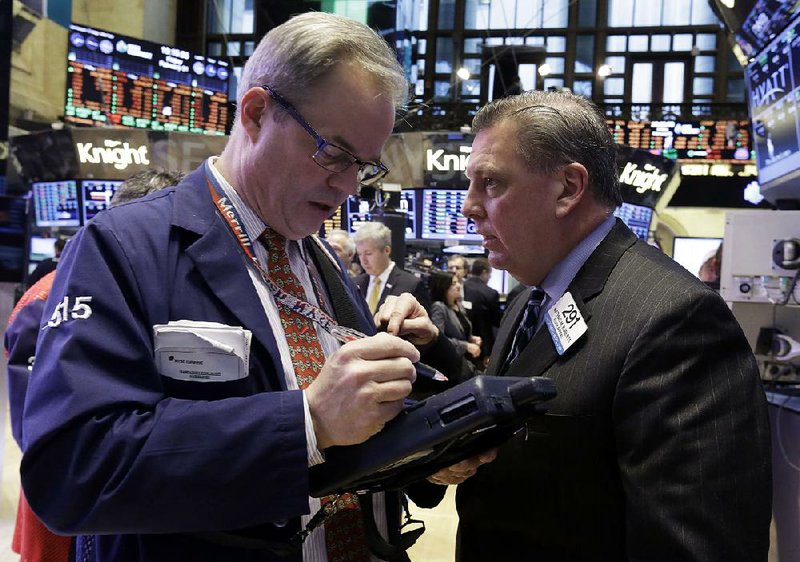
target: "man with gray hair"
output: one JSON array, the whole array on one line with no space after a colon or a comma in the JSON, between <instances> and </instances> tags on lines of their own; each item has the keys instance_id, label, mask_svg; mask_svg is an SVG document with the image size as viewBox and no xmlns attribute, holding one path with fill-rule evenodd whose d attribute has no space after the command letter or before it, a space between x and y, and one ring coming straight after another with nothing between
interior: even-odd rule
<instances>
[{"instance_id":1,"label":"man with gray hair","mask_svg":"<svg viewBox=\"0 0 800 562\"><path fill-rule=\"evenodd\" d=\"M340 229L333 229L325 234L325 239L330 245L342 262L346 269L349 267L355 255L356 249L355 243L347 231Z\"/></svg>"},{"instance_id":2,"label":"man with gray hair","mask_svg":"<svg viewBox=\"0 0 800 562\"><path fill-rule=\"evenodd\" d=\"M398 296L409 292L428 311L430 306L430 296L427 288L421 279L397 266L391 259L391 231L387 226L379 222L369 222L362 225L353 236L360 262L365 271L362 275L357 276L354 280L360 291L361 295L365 298L370 310L374 313L390 295Z\"/></svg>"},{"instance_id":3,"label":"man with gray hair","mask_svg":"<svg viewBox=\"0 0 800 562\"><path fill-rule=\"evenodd\" d=\"M564 92L547 93L535 91L491 102L473 118L474 141L467 171L470 182L462 213L475 221L492 267L504 269L529 287L509 308L498 332L487 375L546 376L554 380L558 393L545 415L530 419L526 430L498 449L496 460L476 470L459 464L431 478L441 483L462 483L457 490L459 521L457 559L461 562L496 560L766 562L771 512L770 434L765 399L754 357L738 324L719 295L653 247L640 240L611 213L620 202L614 144L602 114L586 99Z\"/></svg>"},{"instance_id":4,"label":"man with gray hair","mask_svg":"<svg viewBox=\"0 0 800 562\"><path fill-rule=\"evenodd\" d=\"M269 31L245 66L239 85L235 122L224 152L187 175L179 187L102 212L76 235L47 302L24 413L22 480L29 502L41 519L56 532L76 535L76 560L99 562L231 562L372 560L364 527L396 538L401 507L396 497L377 495L362 503L352 494L310 499L310 467L325 461L325 448L364 442L403 409L423 346L426 361L446 373L461 363L423 310L409 295L392 299L373 317L351 280L333 264L329 251L313 234L360 184L373 185L388 172L379 158L409 87L392 48L369 27L335 14L304 13Z\"/></svg>"}]
</instances>

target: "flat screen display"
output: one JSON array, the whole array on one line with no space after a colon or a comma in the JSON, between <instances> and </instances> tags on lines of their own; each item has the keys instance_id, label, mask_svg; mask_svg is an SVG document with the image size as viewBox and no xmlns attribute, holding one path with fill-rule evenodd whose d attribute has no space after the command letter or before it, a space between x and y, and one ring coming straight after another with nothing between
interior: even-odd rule
<instances>
[{"instance_id":1,"label":"flat screen display","mask_svg":"<svg viewBox=\"0 0 800 562\"><path fill-rule=\"evenodd\" d=\"M227 62L194 54L185 50L88 27L71 24L68 35L67 87L64 119L69 123L92 126L117 126L156 130L224 135L228 118L227 92L230 70Z\"/></svg>"},{"instance_id":2,"label":"flat screen display","mask_svg":"<svg viewBox=\"0 0 800 562\"><path fill-rule=\"evenodd\" d=\"M435 240L456 240L482 242L482 237L476 232L474 222L461 214L461 210L467 194L467 189L424 189L422 197L421 222L421 238Z\"/></svg>"},{"instance_id":3,"label":"flat screen display","mask_svg":"<svg viewBox=\"0 0 800 562\"><path fill-rule=\"evenodd\" d=\"M26 243L28 232L28 215L29 201L22 197L0 196L0 282L21 282L26 274L25 265L27 260L26 249Z\"/></svg>"},{"instance_id":4,"label":"flat screen display","mask_svg":"<svg viewBox=\"0 0 800 562\"><path fill-rule=\"evenodd\" d=\"M627 203L622 203L622 205L616 209L613 214L620 219L640 238L644 240L648 239L652 218L653 210L649 207Z\"/></svg>"},{"instance_id":5,"label":"flat screen display","mask_svg":"<svg viewBox=\"0 0 800 562\"><path fill-rule=\"evenodd\" d=\"M797 99L800 94L800 38L798 34L798 20L794 19L790 26L771 41L746 68L756 156L760 185L766 190L780 183L784 183L800 175L800 137Z\"/></svg>"},{"instance_id":6,"label":"flat screen display","mask_svg":"<svg viewBox=\"0 0 800 562\"><path fill-rule=\"evenodd\" d=\"M395 205L396 209L395 212L406 215L406 219L405 240L413 240L418 238L417 221L417 190L402 190ZM370 201L351 196L345 203L346 215L346 224L348 232L355 233L361 225L374 220L374 213L372 209L372 205Z\"/></svg>"},{"instance_id":7,"label":"flat screen display","mask_svg":"<svg viewBox=\"0 0 800 562\"><path fill-rule=\"evenodd\" d=\"M28 273L31 273L36 267L38 263L46 259L51 259L55 257L55 243L57 239L53 237L47 238L35 235L32 235L30 239L30 243L28 267Z\"/></svg>"},{"instance_id":8,"label":"flat screen display","mask_svg":"<svg viewBox=\"0 0 800 562\"><path fill-rule=\"evenodd\" d=\"M673 259L698 278L700 269L704 262L715 254L723 240L722 238L710 237L675 237L673 241Z\"/></svg>"},{"instance_id":9,"label":"flat screen display","mask_svg":"<svg viewBox=\"0 0 800 562\"><path fill-rule=\"evenodd\" d=\"M34 211L35 215L34 222L37 227L79 227L81 218L76 180L62 180L64 181L34 182L31 191L34 204Z\"/></svg>"},{"instance_id":10,"label":"flat screen display","mask_svg":"<svg viewBox=\"0 0 800 562\"><path fill-rule=\"evenodd\" d=\"M85 224L101 211L107 209L110 205L111 199L122 181L112 180L81 180L82 204L82 224Z\"/></svg>"},{"instance_id":11,"label":"flat screen display","mask_svg":"<svg viewBox=\"0 0 800 562\"><path fill-rule=\"evenodd\" d=\"M751 161L750 120L715 120L711 119L691 120L666 119L658 121L630 121L618 119L608 119L607 124L616 143L642 150L671 159L690 160Z\"/></svg>"}]
</instances>

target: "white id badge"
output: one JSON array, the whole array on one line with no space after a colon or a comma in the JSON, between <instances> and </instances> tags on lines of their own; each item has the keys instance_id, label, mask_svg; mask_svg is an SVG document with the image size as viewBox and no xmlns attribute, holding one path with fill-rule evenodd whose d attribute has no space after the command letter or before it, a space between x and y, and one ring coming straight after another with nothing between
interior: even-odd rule
<instances>
[{"instance_id":1,"label":"white id badge","mask_svg":"<svg viewBox=\"0 0 800 562\"><path fill-rule=\"evenodd\" d=\"M230 326L218 323L181 320L171 321L168 325L154 325L155 359L159 373L163 376L182 381L203 382L221 382L237 380L248 376L250 347L252 336L251 332L238 326Z\"/></svg>"},{"instance_id":2,"label":"white id badge","mask_svg":"<svg viewBox=\"0 0 800 562\"><path fill-rule=\"evenodd\" d=\"M548 311L544 319L559 356L563 354L589 329L580 312L570 292L566 292Z\"/></svg>"},{"instance_id":3,"label":"white id badge","mask_svg":"<svg viewBox=\"0 0 800 562\"><path fill-rule=\"evenodd\" d=\"M171 349L162 349L158 351L157 361L161 375L177 380L199 382L220 382L242 379L246 374L242 360L234 354L221 353L208 350L190 349L185 350Z\"/></svg>"}]
</instances>

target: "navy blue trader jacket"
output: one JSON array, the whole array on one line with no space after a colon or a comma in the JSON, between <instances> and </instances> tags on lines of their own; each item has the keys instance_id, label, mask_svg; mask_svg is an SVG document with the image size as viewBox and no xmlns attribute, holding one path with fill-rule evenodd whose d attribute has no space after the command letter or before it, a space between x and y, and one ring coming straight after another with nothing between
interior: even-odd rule
<instances>
[{"instance_id":1,"label":"navy blue trader jacket","mask_svg":"<svg viewBox=\"0 0 800 562\"><path fill-rule=\"evenodd\" d=\"M301 391L286 391L276 341L249 276L236 240L215 210L202 166L178 186L103 212L77 234L63 259L44 313L35 366L31 376L24 421L24 455L21 467L24 490L34 511L56 532L79 535L79 559L103 561L255 561L279 559L269 551L242 549L208 539L212 532L258 527L252 534L268 541L284 541L300 529L299 515L308 512L309 475ZM248 375L225 382L200 382L177 380L159 375L154 357L153 326L177 320L212 321L253 331ZM347 275L340 275L367 333L375 333L365 304ZM301 560L299 554L280 560Z\"/></svg>"}]
</instances>

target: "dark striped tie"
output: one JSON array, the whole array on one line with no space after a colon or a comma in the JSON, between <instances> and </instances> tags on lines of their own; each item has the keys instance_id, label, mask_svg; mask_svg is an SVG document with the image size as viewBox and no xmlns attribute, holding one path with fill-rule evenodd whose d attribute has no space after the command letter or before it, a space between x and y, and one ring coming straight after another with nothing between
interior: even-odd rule
<instances>
[{"instance_id":1,"label":"dark striped tie","mask_svg":"<svg viewBox=\"0 0 800 562\"><path fill-rule=\"evenodd\" d=\"M503 373L507 370L512 362L516 359L535 334L538 317L545 294L543 290L534 288L531 293L529 298L521 321L515 334L511 349L504 366Z\"/></svg>"}]
</instances>

